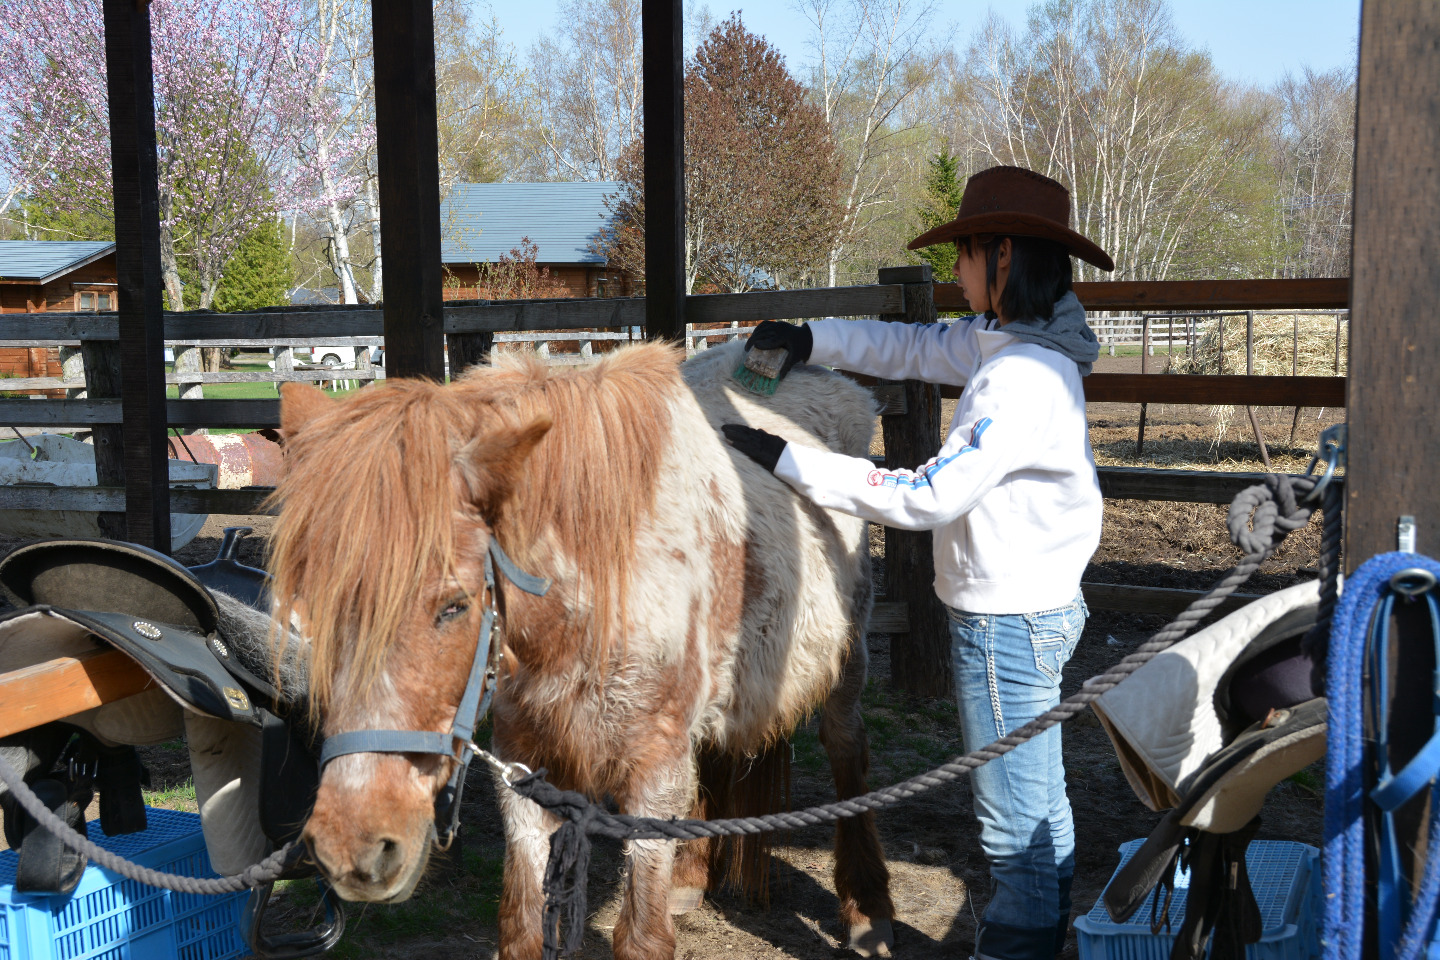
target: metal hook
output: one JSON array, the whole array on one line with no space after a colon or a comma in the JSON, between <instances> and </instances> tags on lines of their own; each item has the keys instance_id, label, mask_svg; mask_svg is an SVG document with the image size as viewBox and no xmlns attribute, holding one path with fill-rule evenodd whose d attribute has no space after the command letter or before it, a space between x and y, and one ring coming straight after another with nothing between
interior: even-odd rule
<instances>
[{"instance_id":1,"label":"metal hook","mask_svg":"<svg viewBox=\"0 0 1440 960\"><path fill-rule=\"evenodd\" d=\"M1342 423L1331 426L1322 432L1317 453L1311 459L1305 471L1305 476L1311 476L1323 456L1326 464L1324 472L1311 491L1301 503L1314 503L1320 501L1325 490L1333 479L1337 468L1345 460L1347 443L1347 425Z\"/></svg>"}]
</instances>

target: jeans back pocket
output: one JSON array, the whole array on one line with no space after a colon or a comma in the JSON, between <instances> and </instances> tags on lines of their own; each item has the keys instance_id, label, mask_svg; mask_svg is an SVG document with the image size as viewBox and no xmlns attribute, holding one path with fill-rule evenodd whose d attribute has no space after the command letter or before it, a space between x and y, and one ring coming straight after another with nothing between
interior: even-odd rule
<instances>
[{"instance_id":1,"label":"jeans back pocket","mask_svg":"<svg viewBox=\"0 0 1440 960\"><path fill-rule=\"evenodd\" d=\"M1072 656L1084 627L1086 612L1081 602L1077 601L1062 608L1025 615L1036 667L1052 681L1058 681L1064 666Z\"/></svg>"}]
</instances>

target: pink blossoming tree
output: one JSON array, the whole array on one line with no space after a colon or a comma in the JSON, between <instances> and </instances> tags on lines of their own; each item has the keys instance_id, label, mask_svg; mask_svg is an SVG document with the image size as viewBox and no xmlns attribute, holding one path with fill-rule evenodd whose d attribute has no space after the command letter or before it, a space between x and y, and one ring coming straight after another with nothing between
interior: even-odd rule
<instances>
[{"instance_id":1,"label":"pink blossoming tree","mask_svg":"<svg viewBox=\"0 0 1440 960\"><path fill-rule=\"evenodd\" d=\"M323 205L349 184L323 184L318 165L325 161L304 148L334 110L333 102L317 92L316 67L322 51L305 28L300 0L156 0L150 5L154 61L162 271L171 308L182 304L179 262L188 257L199 285L198 306L210 308L227 262L245 236L279 211ZM57 210L110 214L112 204L103 21L100 0L6 0L0 7L0 130L0 157L13 189Z\"/></svg>"}]
</instances>

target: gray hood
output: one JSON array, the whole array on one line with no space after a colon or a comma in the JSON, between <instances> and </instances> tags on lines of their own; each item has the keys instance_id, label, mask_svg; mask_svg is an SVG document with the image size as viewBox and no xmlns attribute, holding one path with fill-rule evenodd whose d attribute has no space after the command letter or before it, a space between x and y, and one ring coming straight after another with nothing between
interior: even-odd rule
<instances>
[{"instance_id":1,"label":"gray hood","mask_svg":"<svg viewBox=\"0 0 1440 960\"><path fill-rule=\"evenodd\" d=\"M1023 341L1033 342L1057 351L1075 362L1082 377L1090 374L1094 363L1099 355L1098 339L1087 323L1085 311L1073 292L1067 292L1055 305L1051 319L1030 318L1011 321L999 330Z\"/></svg>"}]
</instances>

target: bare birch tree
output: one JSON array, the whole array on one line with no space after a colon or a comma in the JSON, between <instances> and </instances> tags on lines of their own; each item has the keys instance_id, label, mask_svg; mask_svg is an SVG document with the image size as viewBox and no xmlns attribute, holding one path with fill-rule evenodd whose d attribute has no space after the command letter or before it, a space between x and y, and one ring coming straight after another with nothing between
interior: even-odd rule
<instances>
[{"instance_id":1,"label":"bare birch tree","mask_svg":"<svg viewBox=\"0 0 1440 960\"><path fill-rule=\"evenodd\" d=\"M536 112L532 126L540 177L548 179L601 181L617 179L620 155L641 134L642 118L641 0L563 0L558 9L559 34L542 38L530 51L529 105Z\"/></svg>"},{"instance_id":2,"label":"bare birch tree","mask_svg":"<svg viewBox=\"0 0 1440 960\"><path fill-rule=\"evenodd\" d=\"M1265 120L1262 113L1246 109L1237 91L1221 80L1206 54L1182 49L1164 0L1058 0L1033 9L1027 30L1019 35L992 14L970 48L969 102L976 146L994 162L1019 164L1066 182L1074 196L1076 228L1110 251L1116 262L1115 278L1165 280L1194 221L1224 215L1216 209L1238 154L1254 154ZM1078 279L1099 275L1092 267L1080 265Z\"/></svg>"},{"instance_id":3,"label":"bare birch tree","mask_svg":"<svg viewBox=\"0 0 1440 960\"><path fill-rule=\"evenodd\" d=\"M1280 230L1287 254L1281 271L1288 276L1349 276L1354 135L1355 91L1353 72L1338 69L1322 73L1305 68L1299 77L1287 74L1273 91L1279 102L1278 123Z\"/></svg>"},{"instance_id":4,"label":"bare birch tree","mask_svg":"<svg viewBox=\"0 0 1440 960\"><path fill-rule=\"evenodd\" d=\"M906 104L933 81L947 41L930 30L937 0L801 0L796 6L811 24L812 72L810 87L843 157L842 216L840 227L826 252L827 282L834 287L850 250L887 218L909 218L905 206L906 188L917 185L925 149L914 150L918 140L929 146L928 130L922 133L923 119L904 110Z\"/></svg>"}]
</instances>

